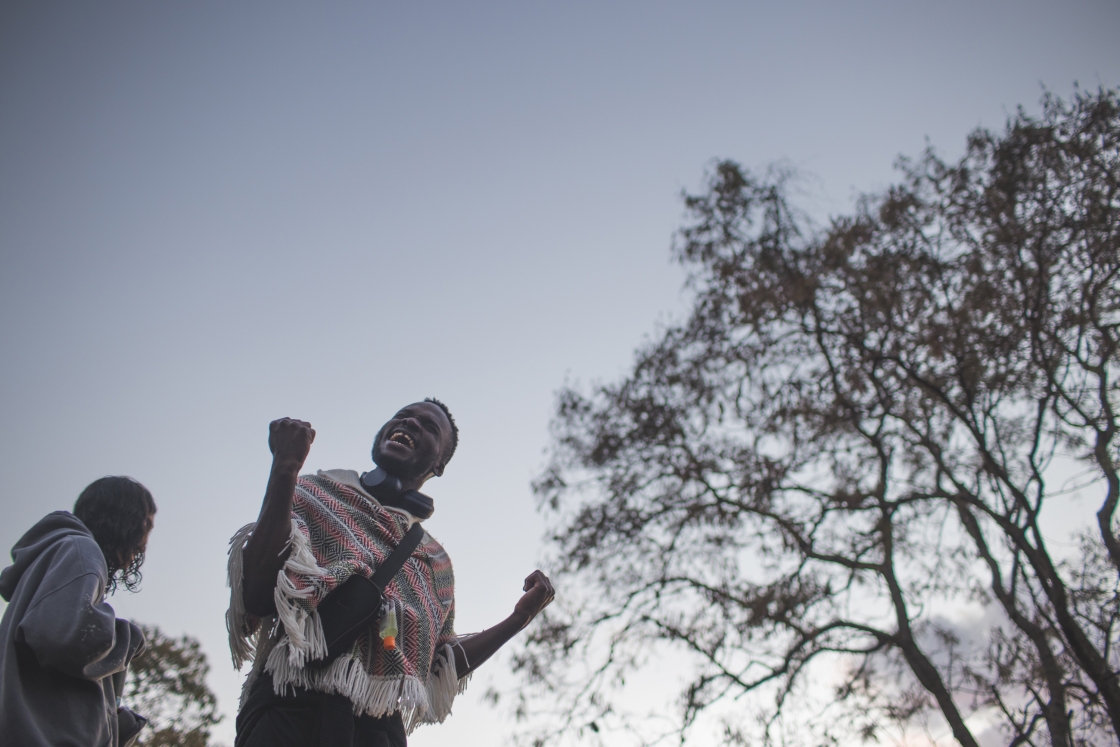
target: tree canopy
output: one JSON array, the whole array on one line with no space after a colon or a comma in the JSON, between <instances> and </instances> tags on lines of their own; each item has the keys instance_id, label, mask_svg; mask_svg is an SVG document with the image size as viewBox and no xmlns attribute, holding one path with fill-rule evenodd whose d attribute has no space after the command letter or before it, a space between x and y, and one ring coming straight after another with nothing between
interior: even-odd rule
<instances>
[{"instance_id":1,"label":"tree canopy","mask_svg":"<svg viewBox=\"0 0 1120 747\"><path fill-rule=\"evenodd\" d=\"M198 640L186 635L178 639L167 636L155 625L140 625L148 645L143 653L131 662L123 700L134 710L149 719L138 740L138 747L205 747L209 744L210 728L220 721L216 698L204 680L210 668Z\"/></svg>"},{"instance_id":2,"label":"tree canopy","mask_svg":"<svg viewBox=\"0 0 1120 747\"><path fill-rule=\"evenodd\" d=\"M818 228L791 202L788 174L753 174L730 160L716 164L702 193L684 197L688 217L673 250L688 270L694 301L688 319L665 328L638 351L625 379L587 390L568 386L558 396L550 465L534 486L551 521L552 571L564 593L514 662L528 683L517 708L534 741L688 738L707 717L727 743L829 743L926 737L962 744L1113 745L1120 730L1118 471L1120 273L1120 101L1115 90L1043 98L1041 115L1016 112L1002 132L975 131L961 159L947 163L934 150L900 162L901 182ZM664 704L634 709L634 676L665 656L689 663L675 718L664 720ZM1084 525L1075 550L1050 525L1086 500L1094 501L1095 521Z\"/></svg>"}]
</instances>

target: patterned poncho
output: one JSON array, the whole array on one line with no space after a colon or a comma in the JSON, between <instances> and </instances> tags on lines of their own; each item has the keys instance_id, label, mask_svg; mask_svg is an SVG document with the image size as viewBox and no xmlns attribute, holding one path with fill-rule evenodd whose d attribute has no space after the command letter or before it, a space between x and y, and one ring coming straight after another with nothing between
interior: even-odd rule
<instances>
[{"instance_id":1,"label":"patterned poncho","mask_svg":"<svg viewBox=\"0 0 1120 747\"><path fill-rule=\"evenodd\" d=\"M375 629L359 637L349 652L325 667L313 663L325 655L326 646L317 607L326 595L354 573L369 577L399 543L415 518L402 511L383 507L360 487L356 471L333 470L300 477L294 495L289 557L278 577L274 598L278 614L261 620L245 612L242 596L242 552L254 525L243 527L231 540L229 567L231 602L227 617L232 656L237 669L248 659L255 663L243 691L243 701L260 671L270 672L278 695L294 686L344 695L353 702L355 713L379 716L401 711L408 732L420 723L441 722L450 712L455 695L466 686L466 678L459 682L452 648L457 641L454 631L454 580L450 559L440 544L428 533L385 591L385 599L395 608L399 631L394 649L385 649Z\"/></svg>"}]
</instances>

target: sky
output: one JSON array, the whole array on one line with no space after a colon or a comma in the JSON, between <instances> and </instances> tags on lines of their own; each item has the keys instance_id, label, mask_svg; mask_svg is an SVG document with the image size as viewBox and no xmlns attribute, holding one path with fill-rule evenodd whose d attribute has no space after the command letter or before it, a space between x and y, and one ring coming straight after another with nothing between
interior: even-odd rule
<instances>
[{"instance_id":1,"label":"sky","mask_svg":"<svg viewBox=\"0 0 1120 747\"><path fill-rule=\"evenodd\" d=\"M670 261L671 238L683 219L681 191L698 191L715 158L732 158L753 169L780 162L799 171L804 207L821 220L849 209L856 195L889 186L898 154L917 154L929 143L953 158L976 126L1000 129L1019 104L1036 113L1041 92L1120 85L1120 4L1111 1L977 2L401 3L367 2L10 2L0 5L0 469L0 546L8 548L44 513L69 507L86 483L106 474L129 474L151 488L159 507L140 594L113 596L118 614L199 638L212 664L210 682L227 717L214 734L229 744L241 676L230 666L224 626L227 538L258 513L269 468L267 423L284 415L309 420L318 431L306 469L368 469L372 435L401 405L432 395L448 403L461 429L461 445L445 476L426 486L438 509L428 525L455 562L459 632L486 628L509 613L542 552L545 529L529 485L544 464L554 393L567 382L609 381L624 374L637 344L688 309L683 270ZM445 725L422 727L410 744L501 744L513 722L480 698L489 685L510 686L507 654L485 665Z\"/></svg>"}]
</instances>

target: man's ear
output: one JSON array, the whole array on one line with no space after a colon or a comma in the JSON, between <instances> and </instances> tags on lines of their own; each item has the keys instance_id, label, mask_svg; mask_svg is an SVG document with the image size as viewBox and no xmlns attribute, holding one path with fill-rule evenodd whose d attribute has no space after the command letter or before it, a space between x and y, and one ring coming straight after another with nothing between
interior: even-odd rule
<instances>
[{"instance_id":1,"label":"man's ear","mask_svg":"<svg viewBox=\"0 0 1120 747\"><path fill-rule=\"evenodd\" d=\"M444 473L445 465L443 464L436 464L431 473L436 477L440 477Z\"/></svg>"}]
</instances>

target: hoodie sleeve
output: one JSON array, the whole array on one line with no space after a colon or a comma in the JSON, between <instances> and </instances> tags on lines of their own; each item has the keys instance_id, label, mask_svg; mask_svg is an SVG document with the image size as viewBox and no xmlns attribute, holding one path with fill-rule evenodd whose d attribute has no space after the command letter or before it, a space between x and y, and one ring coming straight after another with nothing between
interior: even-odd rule
<instances>
[{"instance_id":1,"label":"hoodie sleeve","mask_svg":"<svg viewBox=\"0 0 1120 747\"><path fill-rule=\"evenodd\" d=\"M82 562L83 548L78 545L56 557L47 578L54 582L41 584L34 599L18 624L16 639L32 651L41 666L52 668L70 676L96 681L125 669L132 657L143 649L144 639L140 630L132 623L116 618L112 606L102 601L104 581L96 570L92 571Z\"/></svg>"}]
</instances>

